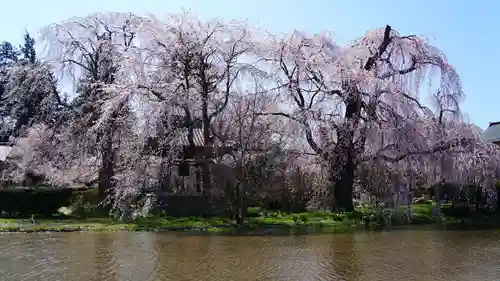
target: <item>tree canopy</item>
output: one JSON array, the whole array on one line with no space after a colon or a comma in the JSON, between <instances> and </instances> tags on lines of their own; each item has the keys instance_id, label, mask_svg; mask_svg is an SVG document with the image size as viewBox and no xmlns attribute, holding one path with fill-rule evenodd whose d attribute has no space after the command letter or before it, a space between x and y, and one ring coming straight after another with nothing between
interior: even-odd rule
<instances>
[{"instance_id":1,"label":"tree canopy","mask_svg":"<svg viewBox=\"0 0 500 281\"><path fill-rule=\"evenodd\" d=\"M430 184L446 181L480 184L490 189L499 176L499 149L483 141L475 128L464 120L459 107L464 95L459 75L442 51L420 36L400 34L391 26L374 29L343 47L327 34L308 34L296 31L284 35L266 34L237 21L201 20L190 14L171 15L164 19L127 13L98 13L53 24L41 29L39 42L46 45L44 60L38 60L34 47L34 39L28 34L19 50L6 41L0 45L0 114L3 136L19 137L18 132L24 126L29 128L24 147L27 154L25 168L47 167L39 170L49 181L61 183L77 181L99 186L102 201L110 200L115 208L145 192L171 185L171 170L176 164L184 144L194 147L196 130L201 130L203 146L216 148L219 154L204 156L203 161L228 168L233 174L234 192L250 194L250 182L254 194L263 193L264 176L278 181L277 170L300 171L321 176L323 183L315 192L327 192L333 199L330 207L334 210L353 210L353 193L357 185L369 192L378 184L394 188L403 182L411 186L422 180ZM221 189L212 178L218 169L202 164L201 178L205 190ZM56 75L62 79L69 76L77 87L69 100L58 91ZM422 102L429 95L433 102L431 107ZM176 126L180 115L183 127ZM276 161L290 164L281 167Z\"/></svg>"}]
</instances>

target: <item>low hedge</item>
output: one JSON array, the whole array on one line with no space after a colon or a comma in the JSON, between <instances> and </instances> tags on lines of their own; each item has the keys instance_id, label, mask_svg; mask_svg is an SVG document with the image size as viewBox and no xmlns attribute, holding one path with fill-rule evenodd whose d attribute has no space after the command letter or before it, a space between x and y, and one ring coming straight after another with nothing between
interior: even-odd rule
<instances>
[{"instance_id":1,"label":"low hedge","mask_svg":"<svg viewBox=\"0 0 500 281\"><path fill-rule=\"evenodd\" d=\"M68 205L73 194L74 190L70 189L41 188L26 189L20 188L10 188L6 189L0 189L0 214L3 216L16 217L36 215L39 216L50 216L57 213L57 212L60 207Z\"/></svg>"}]
</instances>

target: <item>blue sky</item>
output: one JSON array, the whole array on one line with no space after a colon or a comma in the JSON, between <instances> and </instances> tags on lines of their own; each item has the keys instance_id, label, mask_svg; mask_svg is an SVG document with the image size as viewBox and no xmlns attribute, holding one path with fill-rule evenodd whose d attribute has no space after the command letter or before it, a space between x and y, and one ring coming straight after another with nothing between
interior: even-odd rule
<instances>
[{"instance_id":1,"label":"blue sky","mask_svg":"<svg viewBox=\"0 0 500 281\"><path fill-rule=\"evenodd\" d=\"M498 50L500 42L500 2L492 0L464 1L438 0L422 0L416 1L394 0L365 1L359 0L305 0L255 0L251 1L217 0L140 0L99 0L72 1L57 0L23 1L32 11L22 10L13 0L2 4L4 12L0 17L0 40L8 40L14 43L20 43L24 29L34 33L39 27L74 16L83 16L93 12L108 11L133 12L139 14L151 12L159 16L174 12L178 12L183 8L191 11L203 18L219 17L225 19L248 19L252 25L276 32L286 32L295 29L312 32L327 30L333 31L338 42L342 44L363 35L365 31L388 24L405 34L416 34L428 37L432 43L444 51L461 76L465 92L467 97L462 108L474 123L485 129L490 121L500 121L500 96L497 92L496 80L500 80L498 68L500 61L500 56Z\"/></svg>"}]
</instances>

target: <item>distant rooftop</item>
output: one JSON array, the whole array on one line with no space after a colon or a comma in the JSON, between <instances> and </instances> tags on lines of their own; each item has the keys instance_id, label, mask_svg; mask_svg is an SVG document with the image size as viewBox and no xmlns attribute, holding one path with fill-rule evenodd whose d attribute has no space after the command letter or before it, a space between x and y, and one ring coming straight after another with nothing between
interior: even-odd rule
<instances>
[{"instance_id":1,"label":"distant rooftop","mask_svg":"<svg viewBox=\"0 0 500 281\"><path fill-rule=\"evenodd\" d=\"M489 127L485 130L484 135L485 140L489 142L500 142L500 121L496 121L498 122L490 122Z\"/></svg>"},{"instance_id":2,"label":"distant rooftop","mask_svg":"<svg viewBox=\"0 0 500 281\"><path fill-rule=\"evenodd\" d=\"M6 160L10 154L12 150L12 146L6 143L0 143L0 162L2 162Z\"/></svg>"}]
</instances>

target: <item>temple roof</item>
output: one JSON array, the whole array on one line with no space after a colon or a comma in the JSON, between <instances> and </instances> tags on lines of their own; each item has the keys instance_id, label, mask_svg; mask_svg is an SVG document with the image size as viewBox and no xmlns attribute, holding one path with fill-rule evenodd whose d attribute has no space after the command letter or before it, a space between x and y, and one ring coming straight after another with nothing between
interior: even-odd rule
<instances>
[{"instance_id":1,"label":"temple roof","mask_svg":"<svg viewBox=\"0 0 500 281\"><path fill-rule=\"evenodd\" d=\"M5 144L0 143L0 162L6 161L7 157L8 158L11 153L13 147L11 145Z\"/></svg>"},{"instance_id":2,"label":"temple roof","mask_svg":"<svg viewBox=\"0 0 500 281\"><path fill-rule=\"evenodd\" d=\"M484 135L483 134L485 140L489 142L499 142L500 140L500 122L491 122L488 128L485 130Z\"/></svg>"}]
</instances>

